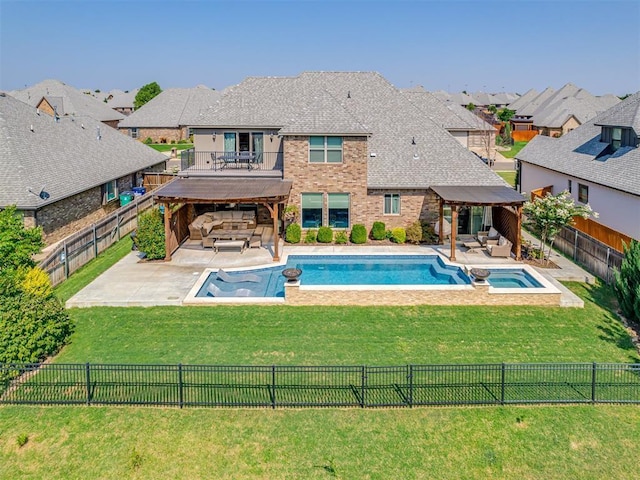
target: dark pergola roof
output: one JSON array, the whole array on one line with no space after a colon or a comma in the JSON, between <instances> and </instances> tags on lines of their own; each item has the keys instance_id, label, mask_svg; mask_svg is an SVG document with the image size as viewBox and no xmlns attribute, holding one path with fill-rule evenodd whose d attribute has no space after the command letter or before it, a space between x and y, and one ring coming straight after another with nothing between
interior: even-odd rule
<instances>
[{"instance_id":1,"label":"dark pergola roof","mask_svg":"<svg viewBox=\"0 0 640 480\"><path fill-rule=\"evenodd\" d=\"M229 203L282 202L287 200L293 183L287 180L268 178L258 179L236 178L179 178L159 188L154 194L156 201L166 203Z\"/></svg>"},{"instance_id":2,"label":"dark pergola roof","mask_svg":"<svg viewBox=\"0 0 640 480\"><path fill-rule=\"evenodd\" d=\"M451 205L501 206L508 205L522 205L526 200L523 196L512 188L507 186L432 186L431 189L441 198L444 203Z\"/></svg>"}]
</instances>

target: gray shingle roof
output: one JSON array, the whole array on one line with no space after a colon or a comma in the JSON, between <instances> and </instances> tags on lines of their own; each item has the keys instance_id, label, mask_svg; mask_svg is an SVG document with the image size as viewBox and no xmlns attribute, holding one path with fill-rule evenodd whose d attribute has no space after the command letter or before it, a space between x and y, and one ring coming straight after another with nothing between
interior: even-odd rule
<instances>
[{"instance_id":1,"label":"gray shingle roof","mask_svg":"<svg viewBox=\"0 0 640 480\"><path fill-rule=\"evenodd\" d=\"M131 91L125 92L119 89L115 89L110 91L105 94L101 95L101 98L107 99L106 103L109 107L113 109L118 108L133 108L135 98L139 90L140 89L129 90Z\"/></svg>"},{"instance_id":2,"label":"gray shingle roof","mask_svg":"<svg viewBox=\"0 0 640 480\"><path fill-rule=\"evenodd\" d=\"M530 89L521 96L509 103L508 108L517 112L517 110L523 107L533 100L533 99L540 94L534 89Z\"/></svg>"},{"instance_id":3,"label":"gray shingle roof","mask_svg":"<svg viewBox=\"0 0 640 480\"><path fill-rule=\"evenodd\" d=\"M85 94L78 90L58 80L45 80L37 84L22 90L13 91L8 93L19 100L30 105L35 106L39 104L43 97L61 97L63 105L64 115L71 116L82 117L87 116L102 122L118 120L125 118L122 114L114 110L102 101L88 94ZM59 109L58 113L62 115Z\"/></svg>"},{"instance_id":4,"label":"gray shingle roof","mask_svg":"<svg viewBox=\"0 0 640 480\"><path fill-rule=\"evenodd\" d=\"M401 90L402 94L413 104L417 107L435 123L448 130L490 131L495 129L491 125L478 116L461 106L451 102L446 102L442 101L432 94L424 90L414 89L409 90Z\"/></svg>"},{"instance_id":5,"label":"gray shingle roof","mask_svg":"<svg viewBox=\"0 0 640 480\"><path fill-rule=\"evenodd\" d=\"M516 156L519 160L566 174L572 176L636 195L640 195L640 148L622 147L613 154L596 158L608 146L600 141L601 127L597 126L602 122L615 124L618 117L621 122L627 122L639 108L640 96L639 92L558 139L538 135Z\"/></svg>"},{"instance_id":6,"label":"gray shingle roof","mask_svg":"<svg viewBox=\"0 0 640 480\"><path fill-rule=\"evenodd\" d=\"M120 122L118 126L123 128L136 127L176 128L189 125L201 110L215 104L221 95L221 92L204 87L196 87L192 88L174 88L165 90Z\"/></svg>"},{"instance_id":7,"label":"gray shingle roof","mask_svg":"<svg viewBox=\"0 0 640 480\"><path fill-rule=\"evenodd\" d=\"M89 117L78 118L62 117L58 123L50 116L43 113L37 114L36 109L10 96L0 94L0 167L3 173L0 179L0 206L16 204L23 209L38 208L116 179L166 161L166 156ZM29 193L29 187L37 192L44 186L50 195L49 200L43 201L36 195ZM98 127L102 139L97 140Z\"/></svg>"},{"instance_id":8,"label":"gray shingle roof","mask_svg":"<svg viewBox=\"0 0 640 480\"><path fill-rule=\"evenodd\" d=\"M640 136L640 93L636 93L624 101L620 103L618 108L611 108L598 117L596 125L622 127L626 127L631 128L635 131L636 135Z\"/></svg>"}]
</instances>

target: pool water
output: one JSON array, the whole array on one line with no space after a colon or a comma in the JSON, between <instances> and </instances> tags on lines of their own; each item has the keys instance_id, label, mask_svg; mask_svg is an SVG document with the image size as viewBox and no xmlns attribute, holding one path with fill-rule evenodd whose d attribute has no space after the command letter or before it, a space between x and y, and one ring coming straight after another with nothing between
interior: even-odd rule
<instances>
[{"instance_id":1,"label":"pool water","mask_svg":"<svg viewBox=\"0 0 640 480\"><path fill-rule=\"evenodd\" d=\"M282 273L285 268L297 268L303 271L300 280L302 286L324 285L329 286L343 285L347 286L356 285L470 285L471 281L461 268L445 264L439 256L434 255L290 255L286 265L249 270L260 278L260 282L244 282L230 283L219 280L215 272L211 273L197 293L197 297L212 297L206 287L212 283L222 290L231 294L238 288L251 290L250 297L284 297L284 284L286 280ZM524 270L508 269L490 269L491 274L488 280L491 286L502 288L523 288L539 287L543 286ZM243 275L249 271L227 272L230 276Z\"/></svg>"},{"instance_id":2,"label":"pool water","mask_svg":"<svg viewBox=\"0 0 640 480\"><path fill-rule=\"evenodd\" d=\"M487 280L491 286L498 288L543 288L543 285L524 269L490 269L490 275Z\"/></svg>"}]
</instances>

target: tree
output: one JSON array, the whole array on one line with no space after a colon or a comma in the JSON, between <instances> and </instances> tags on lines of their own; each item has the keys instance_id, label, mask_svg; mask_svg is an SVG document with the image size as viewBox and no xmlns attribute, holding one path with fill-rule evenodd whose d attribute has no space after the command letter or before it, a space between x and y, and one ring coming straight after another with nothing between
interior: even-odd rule
<instances>
[{"instance_id":1,"label":"tree","mask_svg":"<svg viewBox=\"0 0 640 480\"><path fill-rule=\"evenodd\" d=\"M140 88L134 100L134 108L137 109L141 107L151 100L163 91L156 82L152 82L147 84Z\"/></svg>"},{"instance_id":2,"label":"tree","mask_svg":"<svg viewBox=\"0 0 640 480\"><path fill-rule=\"evenodd\" d=\"M499 120L503 122L507 122L515 115L515 111L507 108L503 108L497 111L497 116Z\"/></svg>"},{"instance_id":3,"label":"tree","mask_svg":"<svg viewBox=\"0 0 640 480\"><path fill-rule=\"evenodd\" d=\"M476 106L472 103L468 103L466 107L469 111L473 112L476 108Z\"/></svg>"},{"instance_id":4,"label":"tree","mask_svg":"<svg viewBox=\"0 0 640 480\"><path fill-rule=\"evenodd\" d=\"M144 252L148 260L161 259L165 257L165 234L164 219L158 208L153 208L139 215L135 241L139 251Z\"/></svg>"},{"instance_id":5,"label":"tree","mask_svg":"<svg viewBox=\"0 0 640 480\"><path fill-rule=\"evenodd\" d=\"M496 106L492 104L493 105L489 105L487 109L490 113L495 114L497 113L497 108Z\"/></svg>"},{"instance_id":6,"label":"tree","mask_svg":"<svg viewBox=\"0 0 640 480\"><path fill-rule=\"evenodd\" d=\"M576 205L571 195L568 191L564 191L555 196L548 193L543 197L536 198L534 201L524 203L523 210L527 218L525 225L533 231L540 239L539 251L541 258L549 258L545 253L545 245L549 241L549 247L548 252L550 253L556 236L562 228L572 225L574 216L580 216L585 219L591 216L597 218L598 214L592 210L588 204L584 205Z\"/></svg>"},{"instance_id":7,"label":"tree","mask_svg":"<svg viewBox=\"0 0 640 480\"><path fill-rule=\"evenodd\" d=\"M620 270L615 272L614 290L622 312L627 318L636 322L640 322L640 242L632 239L629 246L624 245L624 252L625 256L622 262Z\"/></svg>"}]
</instances>

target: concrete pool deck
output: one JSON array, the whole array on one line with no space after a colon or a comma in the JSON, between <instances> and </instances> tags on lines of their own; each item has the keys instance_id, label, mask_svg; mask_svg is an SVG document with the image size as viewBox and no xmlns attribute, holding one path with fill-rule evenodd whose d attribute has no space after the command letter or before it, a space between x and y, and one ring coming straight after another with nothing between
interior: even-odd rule
<instances>
[{"instance_id":1,"label":"concrete pool deck","mask_svg":"<svg viewBox=\"0 0 640 480\"><path fill-rule=\"evenodd\" d=\"M133 251L66 302L66 307L117 306L154 306L169 305L180 306L206 268L217 268L229 269L270 265L275 265L271 256L272 246L256 249L247 249L244 253L228 252L218 253L200 248L199 243L187 241L174 255L171 262L149 262L141 261L139 253ZM406 245L368 246L291 246L281 243L283 262L289 254L331 253L336 254L427 254L437 252L448 260L450 251L448 245L422 246ZM594 282L592 276L565 258L555 254L551 259L561 268L555 269L536 269L562 292L560 305L578 307L584 305L581 300L557 281L562 280ZM520 265L513 258L494 258L481 251L473 253L461 246L456 251L457 263L463 265Z\"/></svg>"}]
</instances>

